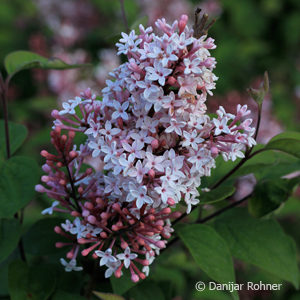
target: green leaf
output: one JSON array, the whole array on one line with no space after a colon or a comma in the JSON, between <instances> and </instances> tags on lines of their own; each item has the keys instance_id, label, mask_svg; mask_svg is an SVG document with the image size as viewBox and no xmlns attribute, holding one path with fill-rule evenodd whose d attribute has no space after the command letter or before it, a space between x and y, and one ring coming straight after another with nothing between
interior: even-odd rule
<instances>
[{"instance_id":1,"label":"green leaf","mask_svg":"<svg viewBox=\"0 0 300 300\"><path fill-rule=\"evenodd\" d=\"M236 177L246 175L252 173L255 175L256 179L271 178L275 179L296 171L300 169L300 160L295 157L283 152L275 151L263 151L254 156L250 159L236 172L231 176Z\"/></svg>"},{"instance_id":2,"label":"green leaf","mask_svg":"<svg viewBox=\"0 0 300 300\"><path fill-rule=\"evenodd\" d=\"M200 292L196 291L195 291L193 295L193 299L210 300L231 300L231 296L227 293L225 291L219 290L211 290L208 288Z\"/></svg>"},{"instance_id":3,"label":"green leaf","mask_svg":"<svg viewBox=\"0 0 300 300\"><path fill-rule=\"evenodd\" d=\"M289 138L286 138L282 139L276 139L272 141L272 140L266 145L265 149L277 150L285 152L290 154L298 158L300 158L300 141L296 139Z\"/></svg>"},{"instance_id":4,"label":"green leaf","mask_svg":"<svg viewBox=\"0 0 300 300\"><path fill-rule=\"evenodd\" d=\"M131 279L131 275L129 271L127 269L123 271L123 275L121 278L117 278L113 276L110 277L110 281L112 286L113 292L116 294L122 295L134 286L137 285Z\"/></svg>"},{"instance_id":5,"label":"green leaf","mask_svg":"<svg viewBox=\"0 0 300 300\"><path fill-rule=\"evenodd\" d=\"M51 298L51 300L86 300L86 298L79 295L63 291L59 290L54 293L54 294Z\"/></svg>"},{"instance_id":6,"label":"green leaf","mask_svg":"<svg viewBox=\"0 0 300 300\"><path fill-rule=\"evenodd\" d=\"M268 179L260 181L258 183L255 187L253 195L248 203L248 207L249 211L253 216L257 217L261 217L271 212L279 207L283 203L287 200L292 193L294 187L300 182L300 178L294 178L289 180L285 179L278 178L280 179L270 180Z\"/></svg>"},{"instance_id":7,"label":"green leaf","mask_svg":"<svg viewBox=\"0 0 300 300\"><path fill-rule=\"evenodd\" d=\"M19 221L16 219L0 219L0 262L1 262L7 258L17 246L20 237L21 231L21 227Z\"/></svg>"},{"instance_id":8,"label":"green leaf","mask_svg":"<svg viewBox=\"0 0 300 300\"><path fill-rule=\"evenodd\" d=\"M300 216L300 200L295 194L295 197L291 197L286 201L281 209L276 214L276 216L283 217L297 216L296 217Z\"/></svg>"},{"instance_id":9,"label":"green leaf","mask_svg":"<svg viewBox=\"0 0 300 300\"><path fill-rule=\"evenodd\" d=\"M19 300L28 299L27 294L27 289L29 278L28 279L29 272L26 263L20 260L15 260L10 264L8 273L9 285L9 289L11 300Z\"/></svg>"},{"instance_id":10,"label":"green leaf","mask_svg":"<svg viewBox=\"0 0 300 300\"><path fill-rule=\"evenodd\" d=\"M20 255L19 253L19 249L16 248L4 261L0 263L0 300L2 295L7 295L9 294L8 285L8 270L10 263L16 259L18 259Z\"/></svg>"},{"instance_id":11,"label":"green leaf","mask_svg":"<svg viewBox=\"0 0 300 300\"><path fill-rule=\"evenodd\" d=\"M99 299L104 300L126 300L121 296L109 293L105 293L93 291L93 294L97 296Z\"/></svg>"},{"instance_id":12,"label":"green leaf","mask_svg":"<svg viewBox=\"0 0 300 300\"><path fill-rule=\"evenodd\" d=\"M167 282L171 284L177 294L179 294L183 293L186 286L186 280L184 272L180 271L180 266L176 267L177 266L173 267L168 265L164 266L159 263L159 261L151 271L150 274L150 279L156 282Z\"/></svg>"},{"instance_id":13,"label":"green leaf","mask_svg":"<svg viewBox=\"0 0 300 300\"><path fill-rule=\"evenodd\" d=\"M235 187L233 186L221 185L219 187L208 192L199 191L200 193L200 198L199 196L200 202L200 204L209 204L221 201L231 196L235 191Z\"/></svg>"},{"instance_id":14,"label":"green leaf","mask_svg":"<svg viewBox=\"0 0 300 300\"><path fill-rule=\"evenodd\" d=\"M288 131L284 131L286 132L283 132L273 137L269 142L272 142L277 140L286 139L295 139L300 141L300 132Z\"/></svg>"},{"instance_id":15,"label":"green leaf","mask_svg":"<svg viewBox=\"0 0 300 300\"><path fill-rule=\"evenodd\" d=\"M15 260L10 264L8 276L9 280L9 289L11 300L47 300L53 291L55 287L55 273L46 265L37 265L30 268L23 261L19 260Z\"/></svg>"},{"instance_id":16,"label":"green leaf","mask_svg":"<svg viewBox=\"0 0 300 300\"><path fill-rule=\"evenodd\" d=\"M58 58L49 58L49 59L35 53L29 51L25 51L19 50L21 51L16 51L9 54L5 57L4 63L7 73L11 76L18 72L22 70L34 68L51 69L55 69L62 70L87 66L87 64L68 64Z\"/></svg>"},{"instance_id":17,"label":"green leaf","mask_svg":"<svg viewBox=\"0 0 300 300\"><path fill-rule=\"evenodd\" d=\"M269 81L268 74L266 71L264 74L264 79L259 89L257 89L249 88L248 91L250 95L258 104L261 108L261 106L266 94L268 93L269 89Z\"/></svg>"},{"instance_id":18,"label":"green leaf","mask_svg":"<svg viewBox=\"0 0 300 300\"><path fill-rule=\"evenodd\" d=\"M163 293L159 286L153 282L149 281L146 281L129 290L130 298L130 299L139 300L154 300L152 299L159 300L164 300L165 298Z\"/></svg>"},{"instance_id":19,"label":"green leaf","mask_svg":"<svg viewBox=\"0 0 300 300\"><path fill-rule=\"evenodd\" d=\"M53 254L62 251L61 249L55 247L55 243L59 241L63 242L67 242L67 239L61 236L54 232L54 227L59 225L65 222L65 220L61 218L44 218L39 220L34 224L30 228L23 238L24 243L24 247L27 253L34 255L42 255Z\"/></svg>"},{"instance_id":20,"label":"green leaf","mask_svg":"<svg viewBox=\"0 0 300 300\"><path fill-rule=\"evenodd\" d=\"M233 162L231 161L224 161L223 157L222 156L218 156L216 159L216 168L213 168L211 171L211 176L205 177L203 177L204 186L206 187L210 187L212 186L229 172L238 164L240 160L237 160Z\"/></svg>"},{"instance_id":21,"label":"green leaf","mask_svg":"<svg viewBox=\"0 0 300 300\"><path fill-rule=\"evenodd\" d=\"M186 245L196 262L205 273L212 279L218 282L222 283L235 282L235 275L231 255L227 245L223 239L215 230L215 229L210 226L199 224L185 226L179 230L178 234L182 241ZM232 294L234 298L239 298L236 292Z\"/></svg>"},{"instance_id":22,"label":"green leaf","mask_svg":"<svg viewBox=\"0 0 300 300\"><path fill-rule=\"evenodd\" d=\"M25 139L26 139L28 132L26 127L20 124L12 123L14 122L9 122L9 127L10 145L10 149L11 155L15 153L17 149L21 146ZM4 120L0 120L0 158L2 157L6 157L6 148L5 133L5 129Z\"/></svg>"},{"instance_id":23,"label":"green leaf","mask_svg":"<svg viewBox=\"0 0 300 300\"><path fill-rule=\"evenodd\" d=\"M17 156L11 158L8 160L1 163L0 168L0 217L12 217L15 213L26 205L33 197L35 193L34 188L35 184L37 184L39 175L39 169L36 162L32 159L27 157Z\"/></svg>"},{"instance_id":24,"label":"green leaf","mask_svg":"<svg viewBox=\"0 0 300 300\"><path fill-rule=\"evenodd\" d=\"M272 219L266 220L255 219L250 216L245 208L236 208L225 213L216 219L215 223L215 227L218 232L227 242L234 257L241 260L254 265L282 279L293 283L295 287L298 287L299 282L295 242L289 236L284 233L282 229L276 221Z\"/></svg>"}]
</instances>

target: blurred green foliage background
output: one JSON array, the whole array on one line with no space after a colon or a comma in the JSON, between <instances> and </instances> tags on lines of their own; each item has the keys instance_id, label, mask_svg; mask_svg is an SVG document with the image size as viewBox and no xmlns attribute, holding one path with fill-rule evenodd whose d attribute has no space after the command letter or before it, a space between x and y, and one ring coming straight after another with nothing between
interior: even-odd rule
<instances>
[{"instance_id":1,"label":"blurred green foliage background","mask_svg":"<svg viewBox=\"0 0 300 300\"><path fill-rule=\"evenodd\" d=\"M215 93L218 100L225 108L233 103L228 102L228 93L235 91L241 99L247 97L245 91L248 86L257 80L265 70L268 70L271 82L271 104L270 113L274 122L284 130L300 130L300 0L230 0L214 1L178 0L174 1L160 0L142 1L124 0L129 27L134 29L139 22L153 25L153 16L164 17L168 19L177 18L185 11L192 19L195 7L200 6L218 20L210 31L218 46L213 53L217 60L216 74L219 78ZM122 17L119 0L84 0L80 1L56 0L0 0L0 70L5 75L3 64L4 58L9 52L20 49L34 51L49 57L55 55L76 60L76 50L83 49L84 62L91 62L95 67L79 70L66 84L70 90L81 87L84 83L88 84L95 78L95 74L104 62L99 57L99 51L106 49L113 49L121 31L126 30ZM28 127L30 135L20 153L31 156L42 164L39 152L43 149L51 149L49 138L51 126L51 110L59 106L62 93L53 87L53 82L63 80L57 72L28 70L17 75L12 82L9 95L9 112L10 120L22 123ZM208 280L191 259L183 247L178 246L161 256L153 268L151 277L155 283L172 295L173 299L230 299L229 295L222 292L212 293L197 293L194 288L195 281ZM278 217L286 232L295 238L300 246L300 208L299 193L294 195L278 213ZM242 282L259 280L278 283L280 280L256 268L236 261L237 281ZM241 299L300 299L300 293L285 282L284 287L280 292L246 293L241 295ZM25 224L27 228L40 218L41 209L48 206L49 199L39 195L25 211ZM92 84L93 89L99 94L104 83L98 77ZM5 286L6 278L0 278L0 297L6 294ZM64 284L70 290L79 275L72 275L72 279ZM63 72L67 78L72 70ZM6 268L8 263L4 262L0 268ZM4 117L0 109L0 118ZM61 34L65 29L66 35ZM77 30L81 35L76 36ZM60 256L53 256L53 260ZM85 12L82 7L88 8Z\"/></svg>"}]
</instances>

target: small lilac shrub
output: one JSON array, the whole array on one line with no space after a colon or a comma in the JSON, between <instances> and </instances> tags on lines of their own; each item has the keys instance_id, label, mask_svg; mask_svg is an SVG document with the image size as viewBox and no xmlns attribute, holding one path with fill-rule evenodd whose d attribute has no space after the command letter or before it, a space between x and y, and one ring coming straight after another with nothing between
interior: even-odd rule
<instances>
[{"instance_id":1,"label":"small lilac shrub","mask_svg":"<svg viewBox=\"0 0 300 300\"><path fill-rule=\"evenodd\" d=\"M105 277L121 277L125 267L130 270L132 281L136 282L149 274L149 266L165 246L173 231L171 220L179 218L181 214L175 207L180 202L185 203L187 213L201 201L200 189L202 176L210 176L216 158L221 155L225 161L244 157L244 151L255 144L255 129L251 127L252 119L247 118L250 112L246 106L237 105L236 115L227 113L223 107L219 107L214 116L208 115L205 103L215 86L216 77L213 72L217 62L209 52L216 47L213 39L204 35L198 37L187 25L188 17L184 15L170 26L164 19L157 20L155 24L159 33L154 33L152 28L139 27L139 34L132 30L129 34L123 33L117 46L119 55L125 55L128 60L112 72L100 98L88 89L73 99L63 103L63 110L53 110L52 115L55 119L51 139L57 153L51 154L44 150L40 153L47 159L42 170L47 174L42 177L43 185L37 185L36 190L46 194L54 200L52 206L42 212L51 214L55 211L64 214L66 222L55 226L55 232L67 238L70 242L57 242L56 246L66 248L66 259L60 259L66 271L78 271L83 269L75 263L79 255L85 256L90 255L106 268ZM75 132L85 136L85 142L78 146L73 143Z\"/></svg>"}]
</instances>

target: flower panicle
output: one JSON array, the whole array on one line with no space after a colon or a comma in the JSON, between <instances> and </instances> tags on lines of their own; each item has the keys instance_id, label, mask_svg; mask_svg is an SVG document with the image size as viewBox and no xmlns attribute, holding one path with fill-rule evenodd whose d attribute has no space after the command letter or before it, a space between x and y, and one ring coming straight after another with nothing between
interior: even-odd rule
<instances>
[{"instance_id":1,"label":"flower panicle","mask_svg":"<svg viewBox=\"0 0 300 300\"><path fill-rule=\"evenodd\" d=\"M75 265L78 254L100 258L99 265L107 267L105 277L121 277L123 268L129 269L133 282L145 278L155 257L166 244L172 233L171 219L177 218L182 214L174 210L178 202L183 201L189 214L193 205L199 204L199 188L202 176L210 176L211 169L215 167L215 159L221 154L225 161L244 157L244 151L255 144L253 136L255 132L250 118L246 118L250 112L246 106L237 105L236 115L228 113L220 106L213 118L208 115L205 103L215 86L216 77L213 73L216 62L209 52L216 47L213 39L203 35L196 39L193 29L188 27L188 19L185 15L170 25L163 19L157 20L156 26L163 34L155 34L151 27L145 28L141 25L139 34L132 30L129 34L123 33L117 46L119 54L126 55L128 60L113 71L103 90L101 100L88 89L79 96L64 103L61 111L53 110L52 115L55 119L51 139L58 155L49 154L46 150L41 153L47 160L42 169L48 174L42 177L42 181L48 188L38 184L37 189L57 201L43 213L62 212L70 215L62 225L55 227L55 232L69 239L68 243L58 242L56 246L69 248L67 255L71 262L61 261L67 271L81 269ZM85 137L85 141L78 149L73 144L75 132ZM61 133L67 131L67 135Z\"/></svg>"}]
</instances>

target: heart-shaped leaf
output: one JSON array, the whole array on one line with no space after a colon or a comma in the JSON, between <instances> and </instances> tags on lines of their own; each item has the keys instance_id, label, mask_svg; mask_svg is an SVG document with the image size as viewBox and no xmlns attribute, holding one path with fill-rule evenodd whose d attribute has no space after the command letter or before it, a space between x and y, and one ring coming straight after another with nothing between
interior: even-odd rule
<instances>
[{"instance_id":1,"label":"heart-shaped leaf","mask_svg":"<svg viewBox=\"0 0 300 300\"><path fill-rule=\"evenodd\" d=\"M276 139L272 140L266 145L265 149L276 150L282 151L290 154L298 158L300 158L300 142L298 139L292 138L285 138L283 139Z\"/></svg>"},{"instance_id":2,"label":"heart-shaped leaf","mask_svg":"<svg viewBox=\"0 0 300 300\"><path fill-rule=\"evenodd\" d=\"M8 217L12 217L15 213L26 205L33 197L35 193L34 187L37 183L39 178L39 169L37 163L32 159L27 157L18 156L10 158L9 160L1 162L0 167L0 218Z\"/></svg>"},{"instance_id":3,"label":"heart-shaped leaf","mask_svg":"<svg viewBox=\"0 0 300 300\"><path fill-rule=\"evenodd\" d=\"M20 124L12 123L14 122L9 122L9 126L10 146L10 150L11 154L15 153L18 148L20 147L26 138L28 133L26 127ZM2 157L6 157L6 148L5 133L4 127L5 129L4 120L0 120L0 158Z\"/></svg>"},{"instance_id":4,"label":"heart-shaped leaf","mask_svg":"<svg viewBox=\"0 0 300 300\"><path fill-rule=\"evenodd\" d=\"M55 226L59 226L60 224L65 222L65 220L61 218L55 218L52 217L48 218L44 218L39 220L29 228L28 232L25 234L23 239L24 243L25 251L33 255L45 255L57 253L63 250L54 246L57 241L64 242L68 242L67 238L65 238L55 233L54 228Z\"/></svg>"},{"instance_id":5,"label":"heart-shaped leaf","mask_svg":"<svg viewBox=\"0 0 300 300\"><path fill-rule=\"evenodd\" d=\"M283 203L287 200L292 193L294 187L300 182L300 178L298 177L289 180L285 179L279 178L272 180L267 179L259 181L254 190L253 196L250 198L248 207L251 214L256 217L261 217L273 211L279 207Z\"/></svg>"},{"instance_id":6,"label":"heart-shaped leaf","mask_svg":"<svg viewBox=\"0 0 300 300\"><path fill-rule=\"evenodd\" d=\"M200 195L199 200L200 198L200 204L204 205L205 204L209 204L221 201L231 196L235 191L235 190L234 186L221 185L221 186L208 192L206 192L200 191Z\"/></svg>"},{"instance_id":7,"label":"heart-shaped leaf","mask_svg":"<svg viewBox=\"0 0 300 300\"><path fill-rule=\"evenodd\" d=\"M9 269L8 275L9 281L9 289L11 300L48 300L55 287L55 273L49 266L45 265L36 265L30 268L24 262L19 260L15 260L10 264Z\"/></svg>"},{"instance_id":8,"label":"heart-shaped leaf","mask_svg":"<svg viewBox=\"0 0 300 300\"><path fill-rule=\"evenodd\" d=\"M181 227L178 233L180 238L187 247L198 265L210 278L220 283L235 282L235 276L231 254L226 243L220 235L215 230L215 229L207 225L199 224L195 224ZM232 293L233 299L239 299L236 291Z\"/></svg>"},{"instance_id":9,"label":"heart-shaped leaf","mask_svg":"<svg viewBox=\"0 0 300 300\"><path fill-rule=\"evenodd\" d=\"M298 287L299 283L296 248L294 241L287 235L284 232L278 223L274 219L262 220L251 217L245 208L236 208L218 217L215 223L215 227L218 232L226 241L234 257L254 265L294 284L295 287Z\"/></svg>"},{"instance_id":10,"label":"heart-shaped leaf","mask_svg":"<svg viewBox=\"0 0 300 300\"><path fill-rule=\"evenodd\" d=\"M0 262L1 262L6 259L9 255L16 247L18 243L20 237L21 231L21 227L19 221L16 219L0 219Z\"/></svg>"},{"instance_id":11,"label":"heart-shaped leaf","mask_svg":"<svg viewBox=\"0 0 300 300\"><path fill-rule=\"evenodd\" d=\"M68 64L58 58L47 58L33 52L20 50L21 51L16 51L9 54L5 57L4 63L7 73L11 76L22 70L34 68L51 69L65 70L66 69L77 68L85 66L88 66L88 64Z\"/></svg>"}]
</instances>

